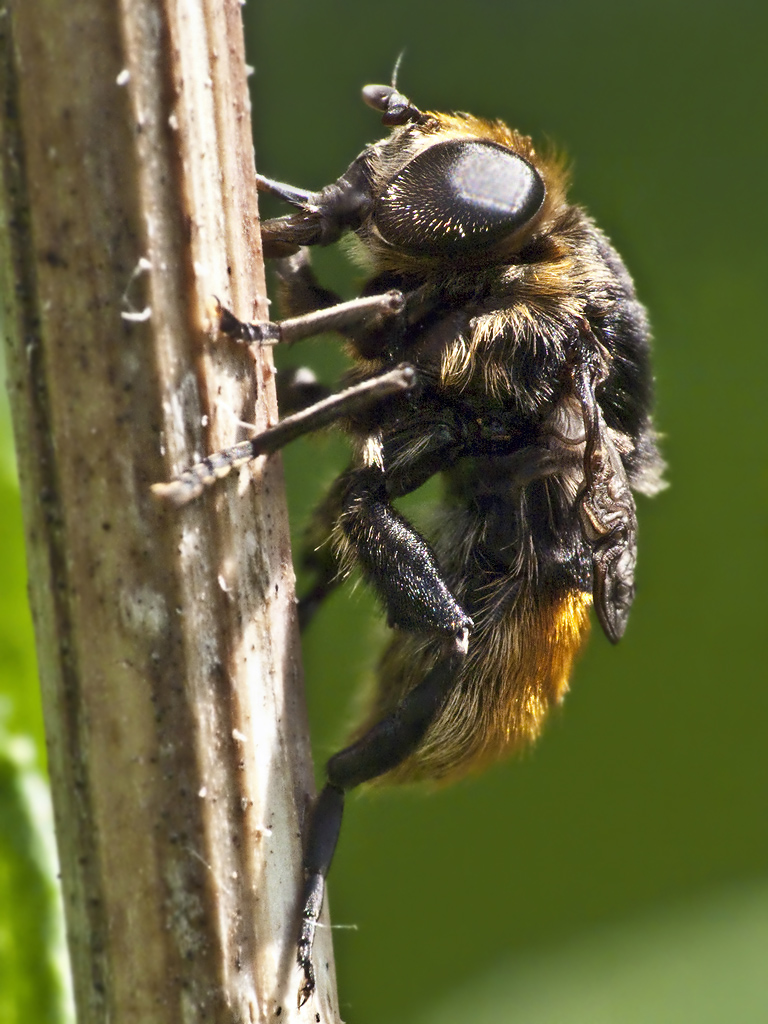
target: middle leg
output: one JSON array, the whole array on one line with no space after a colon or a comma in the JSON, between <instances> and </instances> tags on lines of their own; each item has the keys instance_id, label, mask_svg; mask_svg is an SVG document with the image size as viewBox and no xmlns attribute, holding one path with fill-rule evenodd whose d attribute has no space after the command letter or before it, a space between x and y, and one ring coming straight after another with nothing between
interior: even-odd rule
<instances>
[{"instance_id":1,"label":"middle leg","mask_svg":"<svg viewBox=\"0 0 768 1024\"><path fill-rule=\"evenodd\" d=\"M174 481L152 485L153 492L179 506L183 505L196 498L208 487L234 470L260 456L273 453L291 441L369 407L398 392L407 390L414 385L415 370L405 363L376 377L370 378L319 401L314 405L286 417L275 425L252 438L212 454L184 471Z\"/></svg>"}]
</instances>

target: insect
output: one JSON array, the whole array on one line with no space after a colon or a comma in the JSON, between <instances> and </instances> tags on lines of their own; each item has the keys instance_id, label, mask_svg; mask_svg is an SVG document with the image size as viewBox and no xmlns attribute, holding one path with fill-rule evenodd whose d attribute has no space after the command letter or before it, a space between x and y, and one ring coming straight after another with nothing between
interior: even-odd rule
<instances>
[{"instance_id":1,"label":"insect","mask_svg":"<svg viewBox=\"0 0 768 1024\"><path fill-rule=\"evenodd\" d=\"M312 404L295 389L296 411L262 434L208 458L157 490L181 505L231 469L318 427L337 421L351 439L352 459L317 509L304 557L314 582L299 606L303 625L354 565L377 594L393 632L379 664L377 694L349 745L330 759L308 832L297 960L303 976L298 1001L305 1002L315 987L313 940L348 789L369 781L448 780L508 754L537 737L549 707L563 699L573 662L589 631L590 606L612 643L622 638L633 599L637 525L632 490L651 495L661 488L662 464L651 419L652 385L647 319L622 260L592 220L566 198L566 175L559 160L535 150L530 139L505 125L465 114L424 113L393 86L366 86L362 96L392 132L364 150L335 182L315 193L261 178L258 185L296 209L261 226L265 255L277 258L285 319L274 323L245 323L221 309L222 332L247 343L274 345L332 329L343 335L356 364L345 389L333 395L309 387ZM350 232L369 272L359 298L344 304L316 280L306 248L333 242ZM393 504L439 472L445 489L429 539L419 535Z\"/></svg>"}]
</instances>

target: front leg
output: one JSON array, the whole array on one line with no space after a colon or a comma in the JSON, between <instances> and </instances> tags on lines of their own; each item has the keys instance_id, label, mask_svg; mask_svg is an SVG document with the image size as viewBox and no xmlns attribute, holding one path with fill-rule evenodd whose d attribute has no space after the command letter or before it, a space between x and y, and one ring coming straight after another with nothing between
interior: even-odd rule
<instances>
[{"instance_id":1,"label":"front leg","mask_svg":"<svg viewBox=\"0 0 768 1024\"><path fill-rule=\"evenodd\" d=\"M302 247L296 254L273 262L278 302L282 315L286 317L292 317L337 305L342 301L338 294L322 285L316 275L310 259L310 250Z\"/></svg>"},{"instance_id":2,"label":"front leg","mask_svg":"<svg viewBox=\"0 0 768 1024\"><path fill-rule=\"evenodd\" d=\"M380 332L387 323L403 315L406 307L406 299L401 291L394 289L382 294L355 299L279 321L247 322L238 320L227 308L219 306L220 331L237 341L265 346L280 344L288 344L329 331L335 331L345 336L354 335L362 331L368 334Z\"/></svg>"},{"instance_id":3,"label":"front leg","mask_svg":"<svg viewBox=\"0 0 768 1024\"><path fill-rule=\"evenodd\" d=\"M317 283L305 250L290 258L281 260L277 269L281 302L293 315L280 321L240 321L228 310L219 305L220 331L237 341L261 345L290 344L326 332L337 332L348 341L361 359L394 359L406 327L424 318L440 301L433 288L423 287L404 293L396 288L344 302Z\"/></svg>"},{"instance_id":4,"label":"front leg","mask_svg":"<svg viewBox=\"0 0 768 1024\"><path fill-rule=\"evenodd\" d=\"M594 573L593 594L596 613L606 635L614 643L618 642L625 630L635 591L634 576L637 553L637 521L634 499L619 452L611 436L595 394L596 388L605 377L605 368L601 345L588 326L581 334L574 351L575 358L571 369L573 386L581 405L586 439L584 458L585 484L579 499L579 513L583 535L591 547Z\"/></svg>"},{"instance_id":5,"label":"front leg","mask_svg":"<svg viewBox=\"0 0 768 1024\"><path fill-rule=\"evenodd\" d=\"M365 157L358 157L338 180L317 192L301 189L257 175L258 190L275 195L298 209L297 213L265 221L261 225L263 250L266 258L289 256L297 252L301 246L332 244L345 232L360 227L372 203L371 187Z\"/></svg>"}]
</instances>

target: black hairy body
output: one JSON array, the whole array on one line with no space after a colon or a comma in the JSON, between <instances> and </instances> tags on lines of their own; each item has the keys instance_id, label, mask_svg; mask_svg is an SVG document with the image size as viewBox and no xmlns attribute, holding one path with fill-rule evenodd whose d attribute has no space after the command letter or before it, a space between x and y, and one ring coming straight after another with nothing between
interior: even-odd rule
<instances>
[{"instance_id":1,"label":"black hairy body","mask_svg":"<svg viewBox=\"0 0 768 1024\"><path fill-rule=\"evenodd\" d=\"M296 206L298 211L262 225L265 255L278 258L284 320L274 324L245 324L222 310L222 330L242 341L262 344L294 340L332 327L343 335L356 364L345 391L333 398L309 388L318 403L285 419L278 427L204 461L161 490L181 503L233 467L276 448L298 434L336 420L351 439L352 460L316 512L304 557L314 583L300 604L303 623L355 565L377 593L394 632L380 662L376 695L350 746L332 758L307 839L299 963L303 971L302 1002L315 987L311 944L348 789L368 780L450 779L535 739L549 707L565 694L573 661L588 634L590 606L613 643L623 634L634 592L636 521L632 490L652 494L659 489L661 467L650 415L652 389L647 320L621 259L587 214L567 202L560 162L537 153L530 140L503 125L460 114L423 113L392 87L368 87L363 95L394 131L364 152L336 182L316 194L260 178L260 185ZM343 304L316 281L305 247L332 242L350 231L370 275L359 300ZM422 538L392 504L438 473L445 490L431 536ZM296 408L306 404L307 391L293 390Z\"/></svg>"}]
</instances>

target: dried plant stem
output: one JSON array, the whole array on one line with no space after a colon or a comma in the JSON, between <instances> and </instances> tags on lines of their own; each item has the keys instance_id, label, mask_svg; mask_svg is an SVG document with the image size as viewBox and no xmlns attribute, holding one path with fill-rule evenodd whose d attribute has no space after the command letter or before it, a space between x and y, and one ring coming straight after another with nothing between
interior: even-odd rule
<instances>
[{"instance_id":1,"label":"dried plant stem","mask_svg":"<svg viewBox=\"0 0 768 1024\"><path fill-rule=\"evenodd\" d=\"M312 788L294 606L293 578L279 459L259 459L243 481L232 480L182 510L163 507L149 490L207 452L235 442L239 418L264 426L276 420L271 360L215 340L210 312L214 294L245 319L265 311L240 7L236 0L72 0L67 2L0 2L0 89L3 103L0 145L0 284L27 540L30 580L78 1019L85 1022L240 1022L338 1019L329 932L320 933L318 997L299 1014L293 961L303 819Z\"/></svg>"}]
</instances>

